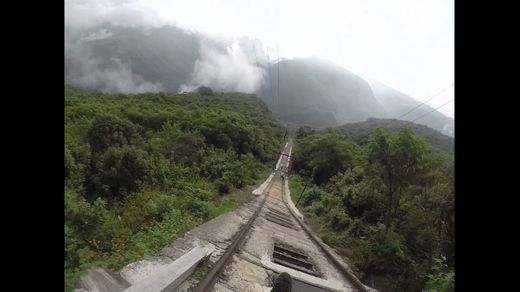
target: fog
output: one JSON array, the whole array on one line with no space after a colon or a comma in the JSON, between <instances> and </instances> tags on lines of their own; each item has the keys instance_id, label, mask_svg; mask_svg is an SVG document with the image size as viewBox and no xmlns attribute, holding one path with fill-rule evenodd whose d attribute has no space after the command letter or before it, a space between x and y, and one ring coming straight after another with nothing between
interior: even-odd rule
<instances>
[{"instance_id":1,"label":"fog","mask_svg":"<svg viewBox=\"0 0 520 292\"><path fill-rule=\"evenodd\" d=\"M179 26L174 22L163 19L146 7L135 1L87 1L67 0L66 5L66 41L65 45L66 61L66 83L83 88L96 89L105 92L140 93L145 92L156 92L164 90L164 84L145 81L141 76L133 72L131 63L126 63L117 58L113 58L107 63L96 57L88 46L89 42L111 37L113 33L102 27L106 22L114 25L138 28L144 31L166 25ZM234 38L224 35L196 33L200 43L199 56L191 73L191 80L180 87L179 92L191 91L200 86L209 86L218 91L236 91L250 93L255 92L264 75L264 69L269 61L261 41L250 39L246 37Z\"/></svg>"},{"instance_id":2,"label":"fog","mask_svg":"<svg viewBox=\"0 0 520 292\"><path fill-rule=\"evenodd\" d=\"M124 26L153 27L158 27L165 24L154 12L135 1L117 0L103 1L65 0L65 44L66 66L65 82L71 85L91 89L98 89L104 92L139 93L146 92L157 92L163 90L163 85L145 81L142 77L133 73L129 63L123 63L119 58L112 58L109 67L103 66L101 60L92 54L91 50L86 44L91 41L98 40L110 37L111 33L104 28L94 32L92 29L106 22Z\"/></svg>"},{"instance_id":3,"label":"fog","mask_svg":"<svg viewBox=\"0 0 520 292\"><path fill-rule=\"evenodd\" d=\"M255 45L252 40L244 39L237 41L226 42L222 39L214 39L202 38L199 52L200 56L195 65L190 82L181 86L180 91L191 91L200 86L208 86L218 91L235 91L248 93L252 93L256 91L265 73L263 68L257 65L254 53L246 48Z\"/></svg>"},{"instance_id":4,"label":"fog","mask_svg":"<svg viewBox=\"0 0 520 292\"><path fill-rule=\"evenodd\" d=\"M163 85L145 81L142 77L133 73L129 63L123 63L119 58L111 58L110 62L110 66L103 65L101 60L93 55L90 48L84 44L90 41L98 40L110 37L111 33L103 29L101 31L88 33L84 32L77 38L72 37L68 38L65 49L66 57L66 67L65 82L71 85L89 89L97 89L103 92L110 92L133 93L156 92L164 90Z\"/></svg>"},{"instance_id":5,"label":"fog","mask_svg":"<svg viewBox=\"0 0 520 292\"><path fill-rule=\"evenodd\" d=\"M111 60L108 68L83 48L85 43L110 37L110 31L91 31L106 21L120 26L137 27L144 30L169 25L174 25L197 33L201 39L198 58L191 74L191 80L183 84L181 90L190 90L199 85L214 86L218 90L253 92L264 75L263 69L268 59L266 52L270 53L271 59L317 56L331 61L364 78L377 80L421 101L426 100L441 89L453 83L454 78L453 9L453 0L426 0L422 1L404 0L385 1L367 0L323 1L244 1L226 0L218 1L198 0L186 1L164 0L65 0L66 54L80 64L81 69L66 72L66 80L72 84L99 87L106 91L140 92L161 90L165 84L147 82L132 70L132 64L118 59ZM430 106L435 107L455 97L453 87L429 102ZM453 102L438 110L453 118ZM256 46L251 46L253 39Z\"/></svg>"}]
</instances>

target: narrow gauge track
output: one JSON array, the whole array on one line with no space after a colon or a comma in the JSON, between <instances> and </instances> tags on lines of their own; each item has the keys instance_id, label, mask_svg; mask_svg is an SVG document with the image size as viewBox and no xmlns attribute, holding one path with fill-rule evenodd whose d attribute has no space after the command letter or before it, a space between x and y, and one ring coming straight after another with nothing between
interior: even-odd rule
<instances>
[{"instance_id":1,"label":"narrow gauge track","mask_svg":"<svg viewBox=\"0 0 520 292\"><path fill-rule=\"evenodd\" d=\"M271 286L271 276L284 271L288 272L293 278L293 291L370 291L338 261L297 217L293 210L289 207L286 198L287 181L282 176L288 168L293 143L289 141L286 145L278 161L273 177L268 186L261 195L264 197L260 205L248 222L237 232L228 248L220 258L211 268L205 278L200 281L193 291L197 292L210 291L269 291L267 287Z\"/></svg>"}]
</instances>

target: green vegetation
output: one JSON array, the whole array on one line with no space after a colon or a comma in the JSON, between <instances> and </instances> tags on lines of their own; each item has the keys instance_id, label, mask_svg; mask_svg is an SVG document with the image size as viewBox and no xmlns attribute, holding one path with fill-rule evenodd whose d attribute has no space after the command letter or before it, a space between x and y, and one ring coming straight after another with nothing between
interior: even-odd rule
<instances>
[{"instance_id":1,"label":"green vegetation","mask_svg":"<svg viewBox=\"0 0 520 292\"><path fill-rule=\"evenodd\" d=\"M251 94L217 94L213 95L149 93L136 95L94 93L65 87L65 276L65 291L71 291L80 273L96 265L117 269L130 262L155 253L189 230L206 221L233 208L245 200L250 193L239 189L258 183L276 161L286 131L271 115L265 104Z\"/></svg>"},{"instance_id":2,"label":"green vegetation","mask_svg":"<svg viewBox=\"0 0 520 292\"><path fill-rule=\"evenodd\" d=\"M443 134L440 132L429 127L419 124L407 121L392 119L380 119L370 118L363 122L353 123L346 124L338 127L343 134L360 145L364 145L368 144L375 131L374 130L378 128L382 128L390 133L396 134L405 127L409 127L414 133L426 138L429 143L435 148L443 150L452 154L454 153L454 138Z\"/></svg>"},{"instance_id":3,"label":"green vegetation","mask_svg":"<svg viewBox=\"0 0 520 292\"><path fill-rule=\"evenodd\" d=\"M338 129L330 129L324 133L311 133L302 129L301 133L307 133L296 140L293 150L293 173L290 186L293 197L299 196L305 182L309 184L298 206L307 214L309 223L326 243L334 247L344 256L363 282L373 286L380 291L454 291L454 156L442 150L431 147L427 140L416 135L408 128L401 129L397 134L391 134L380 128L375 130L366 144L360 145L346 137Z\"/></svg>"}]
</instances>

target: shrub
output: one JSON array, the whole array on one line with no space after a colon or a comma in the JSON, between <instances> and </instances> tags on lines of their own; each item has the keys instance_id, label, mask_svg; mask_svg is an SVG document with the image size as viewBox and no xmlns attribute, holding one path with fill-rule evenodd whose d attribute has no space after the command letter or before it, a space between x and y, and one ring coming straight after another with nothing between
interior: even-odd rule
<instances>
[{"instance_id":1,"label":"shrub","mask_svg":"<svg viewBox=\"0 0 520 292\"><path fill-rule=\"evenodd\" d=\"M308 210L318 216L321 216L324 210L324 206L322 202L320 201L314 201Z\"/></svg>"},{"instance_id":2,"label":"shrub","mask_svg":"<svg viewBox=\"0 0 520 292\"><path fill-rule=\"evenodd\" d=\"M327 213L327 218L328 224L332 229L337 231L342 230L348 230L350 226L351 228L352 221L351 219L341 207L335 207Z\"/></svg>"},{"instance_id":3,"label":"shrub","mask_svg":"<svg viewBox=\"0 0 520 292\"><path fill-rule=\"evenodd\" d=\"M212 96L214 94L212 89L209 87L202 86L197 88L197 92L201 95L206 96Z\"/></svg>"},{"instance_id":4,"label":"shrub","mask_svg":"<svg viewBox=\"0 0 520 292\"><path fill-rule=\"evenodd\" d=\"M333 246L338 245L342 242L342 238L338 233L332 232L328 231L330 232L324 232L321 234L320 235L321 239L327 244Z\"/></svg>"},{"instance_id":5,"label":"shrub","mask_svg":"<svg viewBox=\"0 0 520 292\"><path fill-rule=\"evenodd\" d=\"M369 254L368 261L370 267L373 271L394 274L402 274L405 264L406 257L405 252L406 248L403 243L401 237L391 229L387 230L383 224L379 224L371 228L372 235L369 243L368 250Z\"/></svg>"},{"instance_id":6,"label":"shrub","mask_svg":"<svg viewBox=\"0 0 520 292\"><path fill-rule=\"evenodd\" d=\"M132 95L95 93L66 88L65 95L65 226L65 283L67 291L71 291L78 276L86 269L96 266L107 266L116 270L130 262L155 253L188 230L215 216L235 207L235 196L222 198L218 195L251 183L275 160L272 156L280 150L284 128L270 116L265 104L252 95L239 94L219 95L211 98L193 94L178 95L165 93Z\"/></svg>"},{"instance_id":7,"label":"shrub","mask_svg":"<svg viewBox=\"0 0 520 292\"><path fill-rule=\"evenodd\" d=\"M320 200L323 193L319 188L315 187L311 187L306 190L301 200L302 205L307 206L312 204L313 202L318 201Z\"/></svg>"},{"instance_id":8,"label":"shrub","mask_svg":"<svg viewBox=\"0 0 520 292\"><path fill-rule=\"evenodd\" d=\"M454 283L454 272L448 269L446 263L445 265L446 259L443 255L439 258L434 259L434 264L432 268L432 273L427 276L428 280L425 286L425 290L428 292L452 292L455 290Z\"/></svg>"},{"instance_id":9,"label":"shrub","mask_svg":"<svg viewBox=\"0 0 520 292\"><path fill-rule=\"evenodd\" d=\"M224 194L229 193L232 187L232 184L227 177L223 177L223 178L217 180L216 183L219 194Z\"/></svg>"},{"instance_id":10,"label":"shrub","mask_svg":"<svg viewBox=\"0 0 520 292\"><path fill-rule=\"evenodd\" d=\"M121 198L131 193L139 191L141 186L144 182L149 170L149 163L146 152L133 146L124 146L122 147L111 147L104 152L99 158L95 165L94 174L90 177L91 187L91 192L96 193L110 200L117 198Z\"/></svg>"},{"instance_id":11,"label":"shrub","mask_svg":"<svg viewBox=\"0 0 520 292\"><path fill-rule=\"evenodd\" d=\"M95 119L88 131L87 138L93 152L100 153L112 146L121 146L135 143L138 136L136 128L134 124L127 120L121 119L113 115L104 115Z\"/></svg>"}]
</instances>

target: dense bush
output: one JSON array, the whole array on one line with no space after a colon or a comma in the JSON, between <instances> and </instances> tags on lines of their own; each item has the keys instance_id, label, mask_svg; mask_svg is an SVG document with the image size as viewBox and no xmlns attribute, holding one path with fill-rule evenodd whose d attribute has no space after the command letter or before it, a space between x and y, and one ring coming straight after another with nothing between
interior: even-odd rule
<instances>
[{"instance_id":1,"label":"dense bush","mask_svg":"<svg viewBox=\"0 0 520 292\"><path fill-rule=\"evenodd\" d=\"M455 291L454 282L454 272L448 268L448 267L445 263L446 258L441 256L440 258L436 258L434 262L435 262L432 269L432 273L427 276L428 280L426 284L425 291L430 292L451 292Z\"/></svg>"},{"instance_id":2,"label":"dense bush","mask_svg":"<svg viewBox=\"0 0 520 292\"><path fill-rule=\"evenodd\" d=\"M209 96L213 95L213 90L209 87L202 86L197 88L197 92L202 95L209 95Z\"/></svg>"},{"instance_id":3,"label":"dense bush","mask_svg":"<svg viewBox=\"0 0 520 292\"><path fill-rule=\"evenodd\" d=\"M415 133L420 136L425 137L432 146L452 154L454 153L454 138L447 136L436 130L426 126L408 121L392 119L382 119L370 118L363 122L348 123L337 128L350 139L361 145L368 144L373 136L375 128L381 128L390 133L396 134L404 128L408 127Z\"/></svg>"},{"instance_id":4,"label":"dense bush","mask_svg":"<svg viewBox=\"0 0 520 292\"><path fill-rule=\"evenodd\" d=\"M79 274L86 269L99 265L117 269L130 262L156 252L190 229L234 207L236 200L225 196L234 189L257 183L261 173L272 168L282 145L285 129L273 119L265 104L252 95L238 94L222 94L216 95L151 93L135 95L96 93L65 87L65 145L64 149L65 197L65 283L67 291L71 291Z\"/></svg>"},{"instance_id":5,"label":"dense bush","mask_svg":"<svg viewBox=\"0 0 520 292\"><path fill-rule=\"evenodd\" d=\"M379 128L370 134L371 139L364 145L357 145L346 137L334 131L304 135L297 139L293 151L293 164L294 182L311 181L300 203L309 214L317 217L320 234L325 242L340 250L343 255L353 258L353 268L365 281L375 278L375 286L381 291L453 291L454 243L454 200L453 155L433 148L426 141L406 128L395 134L390 134Z\"/></svg>"},{"instance_id":6,"label":"dense bush","mask_svg":"<svg viewBox=\"0 0 520 292\"><path fill-rule=\"evenodd\" d=\"M298 145L295 149L292 156L294 157L293 164L294 169L304 176L309 176L315 184L322 185L326 183L332 176L339 172L343 172L348 168L353 166L353 162L354 156L357 151L357 145L340 137L344 137L338 131L330 129L325 135L310 135L303 139L299 140Z\"/></svg>"}]
</instances>

